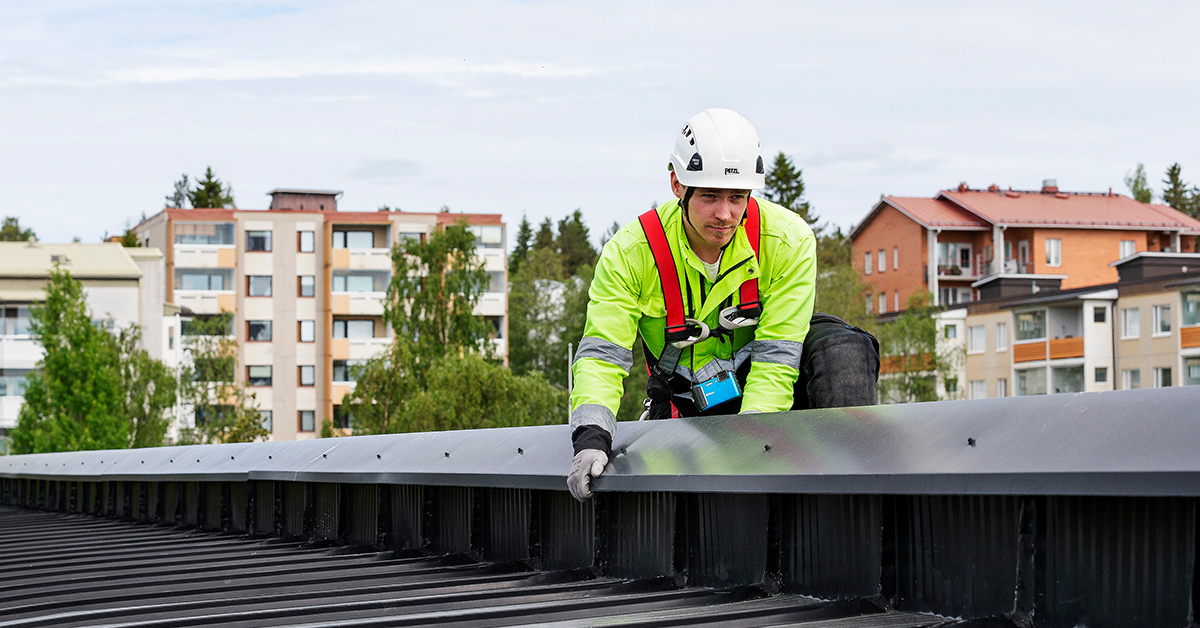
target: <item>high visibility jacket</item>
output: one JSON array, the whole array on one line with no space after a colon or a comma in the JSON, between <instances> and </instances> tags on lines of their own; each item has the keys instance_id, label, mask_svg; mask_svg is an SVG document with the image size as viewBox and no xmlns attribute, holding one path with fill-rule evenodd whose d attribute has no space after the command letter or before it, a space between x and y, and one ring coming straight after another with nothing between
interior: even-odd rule
<instances>
[{"instance_id":1,"label":"high visibility jacket","mask_svg":"<svg viewBox=\"0 0 1200 628\"><path fill-rule=\"evenodd\" d=\"M659 274L645 234L638 220L625 225L604 246L591 284L585 329L573 366L574 387L571 397L571 431L590 424L604 429L610 437L615 433L615 418L623 391L622 382L633 364L632 348L639 332L660 365L693 382L703 381L723 370L736 370L746 359L752 360L741 403L742 411L780 412L792 408L794 386L799 374L802 344L808 330L815 299L815 238L809 226L795 212L758 198L761 217L759 254L756 258L741 225L722 255L717 280L710 283L684 232L682 209L676 199L662 205L657 209L674 258L687 317L705 322L711 329L717 329L719 310L739 302L739 287L747 278L756 277L763 309L758 326L737 329L731 339L713 337L681 350L665 343L666 309Z\"/></svg>"}]
</instances>

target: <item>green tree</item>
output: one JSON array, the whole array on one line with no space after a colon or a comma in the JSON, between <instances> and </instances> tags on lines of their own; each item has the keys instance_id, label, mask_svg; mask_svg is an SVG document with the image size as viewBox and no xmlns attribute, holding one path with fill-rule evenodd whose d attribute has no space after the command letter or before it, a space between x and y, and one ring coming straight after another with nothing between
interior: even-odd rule
<instances>
[{"instance_id":1,"label":"green tree","mask_svg":"<svg viewBox=\"0 0 1200 628\"><path fill-rule=\"evenodd\" d=\"M181 179L173 183L173 192L165 197L165 208L186 208L186 204L189 198L189 176L186 174L181 174Z\"/></svg>"},{"instance_id":2,"label":"green tree","mask_svg":"<svg viewBox=\"0 0 1200 628\"><path fill-rule=\"evenodd\" d=\"M820 220L818 216L811 213L811 204L804 199L805 186L802 177L802 170L794 166L791 159L781 151L776 156L767 170L763 192L767 199L789 209L798 214L817 231L816 223Z\"/></svg>"},{"instance_id":3,"label":"green tree","mask_svg":"<svg viewBox=\"0 0 1200 628\"><path fill-rule=\"evenodd\" d=\"M159 361L151 357L142 347L142 334L140 326L132 325L120 331L117 337L117 345L120 358L119 366L122 414L130 423L130 447L161 447L173 418L173 412L177 399L177 384L175 372Z\"/></svg>"},{"instance_id":4,"label":"green tree","mask_svg":"<svg viewBox=\"0 0 1200 628\"><path fill-rule=\"evenodd\" d=\"M0 241L21 242L27 241L32 237L36 238L35 232L31 229L22 229L20 225L18 217L5 217L0 228Z\"/></svg>"},{"instance_id":5,"label":"green tree","mask_svg":"<svg viewBox=\"0 0 1200 628\"><path fill-rule=\"evenodd\" d=\"M261 413L257 406L255 394L247 390L245 385L236 381L237 343L232 331L233 315L227 311L213 316L195 318L189 322L184 334L192 364L181 372L183 395L194 411L195 427L180 429L179 444L249 442L267 438L270 434L264 427Z\"/></svg>"},{"instance_id":6,"label":"green tree","mask_svg":"<svg viewBox=\"0 0 1200 628\"><path fill-rule=\"evenodd\" d=\"M620 229L621 227L620 222L614 221L612 225L601 234L599 238L599 248L602 250L609 240L611 240Z\"/></svg>"},{"instance_id":7,"label":"green tree","mask_svg":"<svg viewBox=\"0 0 1200 628\"><path fill-rule=\"evenodd\" d=\"M1133 172L1126 174L1124 181L1131 194L1132 198L1142 203L1151 203L1153 196L1152 191L1148 186L1146 173L1143 164L1139 162Z\"/></svg>"},{"instance_id":8,"label":"green tree","mask_svg":"<svg viewBox=\"0 0 1200 628\"><path fill-rule=\"evenodd\" d=\"M553 222L547 216L539 226L539 230L535 237L533 246L534 250L547 249L555 250L556 237L555 236Z\"/></svg>"},{"instance_id":9,"label":"green tree","mask_svg":"<svg viewBox=\"0 0 1200 628\"><path fill-rule=\"evenodd\" d=\"M203 178L196 181L196 187L187 193L187 198L193 208L236 208L233 196L233 190L231 185L225 184L215 177L211 167L208 167Z\"/></svg>"},{"instance_id":10,"label":"green tree","mask_svg":"<svg viewBox=\"0 0 1200 628\"><path fill-rule=\"evenodd\" d=\"M52 271L46 286L44 305L31 307L31 335L43 347L44 353L35 370L29 375L23 405L19 413L18 424L11 432L14 453L29 453L126 448L130 443L130 423L125 416L118 344L110 332L93 322L89 314L81 283L56 266Z\"/></svg>"},{"instance_id":11,"label":"green tree","mask_svg":"<svg viewBox=\"0 0 1200 628\"><path fill-rule=\"evenodd\" d=\"M530 252L528 259L515 274L510 274L508 307L509 323L509 367L518 375L540 372L552 381L565 385L565 379L556 379L553 374L555 362L566 363L565 343L561 353L555 354L563 337L563 303L564 281L561 258L551 249L535 249Z\"/></svg>"},{"instance_id":12,"label":"green tree","mask_svg":"<svg viewBox=\"0 0 1200 628\"><path fill-rule=\"evenodd\" d=\"M424 242L408 239L392 248L392 259L395 270L386 294L384 318L392 327L399 342L411 342L418 381L423 385L425 370L435 361L449 355L466 351L489 352L492 345L488 339L493 327L473 312L489 282L489 277L475 251L475 239L465 221L460 221L433 235Z\"/></svg>"},{"instance_id":13,"label":"green tree","mask_svg":"<svg viewBox=\"0 0 1200 628\"><path fill-rule=\"evenodd\" d=\"M568 276L575 276L582 266L595 266L598 254L589 238L589 231L583 221L581 210L576 209L571 215L559 221L558 226L558 234L555 240L555 246L562 258L564 272Z\"/></svg>"},{"instance_id":14,"label":"green tree","mask_svg":"<svg viewBox=\"0 0 1200 628\"><path fill-rule=\"evenodd\" d=\"M936 321L933 316L938 310L931 302L930 294L921 292L910 297L905 312L894 320L878 325L877 336L880 342L881 364L881 375L878 386L881 398L886 403L905 403L937 400L938 352Z\"/></svg>"},{"instance_id":15,"label":"green tree","mask_svg":"<svg viewBox=\"0 0 1200 628\"><path fill-rule=\"evenodd\" d=\"M1195 186L1189 186L1181 177L1181 167L1178 162L1169 166L1165 174L1167 178L1163 180L1164 188L1162 195L1164 203L1173 208L1194 218L1200 218L1200 190Z\"/></svg>"},{"instance_id":16,"label":"green tree","mask_svg":"<svg viewBox=\"0 0 1200 628\"><path fill-rule=\"evenodd\" d=\"M529 255L531 243L533 239L533 235L531 226L526 215L523 214L521 222L519 226L515 247L509 258L509 272L510 276L517 274Z\"/></svg>"}]
</instances>

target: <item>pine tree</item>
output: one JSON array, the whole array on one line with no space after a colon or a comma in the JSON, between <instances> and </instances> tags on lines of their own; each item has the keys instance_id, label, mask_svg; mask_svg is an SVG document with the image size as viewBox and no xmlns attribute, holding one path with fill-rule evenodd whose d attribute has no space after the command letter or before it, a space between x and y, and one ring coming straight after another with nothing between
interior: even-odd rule
<instances>
[{"instance_id":1,"label":"pine tree","mask_svg":"<svg viewBox=\"0 0 1200 628\"><path fill-rule=\"evenodd\" d=\"M1127 173L1124 181L1131 194L1132 198L1142 203L1148 203L1152 202L1153 194L1148 186L1146 174L1143 164L1139 162L1132 173Z\"/></svg>"},{"instance_id":2,"label":"pine tree","mask_svg":"<svg viewBox=\"0 0 1200 628\"><path fill-rule=\"evenodd\" d=\"M233 196L232 186L224 184L215 177L211 167L207 167L204 178L196 181L197 187L187 193L187 197L193 208L236 208Z\"/></svg>"},{"instance_id":3,"label":"pine tree","mask_svg":"<svg viewBox=\"0 0 1200 628\"><path fill-rule=\"evenodd\" d=\"M509 258L509 274L514 275L519 272L521 267L528 258L533 235L531 226L526 215L523 214L521 222L519 226L515 248Z\"/></svg>"},{"instance_id":4,"label":"pine tree","mask_svg":"<svg viewBox=\"0 0 1200 628\"><path fill-rule=\"evenodd\" d=\"M1190 186L1182 180L1180 163L1175 163L1168 167L1166 174L1167 178L1163 180L1164 188L1162 195L1164 203L1194 218L1200 218L1200 190L1195 186Z\"/></svg>"},{"instance_id":5,"label":"pine tree","mask_svg":"<svg viewBox=\"0 0 1200 628\"><path fill-rule=\"evenodd\" d=\"M535 238L533 248L535 250L541 250L545 249L556 250L554 227L550 218L546 217L540 225L539 230Z\"/></svg>"},{"instance_id":6,"label":"pine tree","mask_svg":"<svg viewBox=\"0 0 1200 628\"><path fill-rule=\"evenodd\" d=\"M558 226L558 235L555 243L558 251L562 258L564 273L568 276L575 276L583 266L594 266L598 255L589 238L589 231L583 221L581 210L577 209L569 216L559 221Z\"/></svg>"},{"instance_id":7,"label":"pine tree","mask_svg":"<svg viewBox=\"0 0 1200 628\"><path fill-rule=\"evenodd\" d=\"M165 197L165 208L185 208L189 194L189 176L186 174L181 174L181 179L173 183L173 193Z\"/></svg>"},{"instance_id":8,"label":"pine tree","mask_svg":"<svg viewBox=\"0 0 1200 628\"><path fill-rule=\"evenodd\" d=\"M797 213L809 224L814 226L819 220L819 216L811 213L810 203L804 200L805 186L802 177L802 169L794 167L791 159L781 151L776 156L766 174L765 185L763 192L767 199Z\"/></svg>"}]
</instances>

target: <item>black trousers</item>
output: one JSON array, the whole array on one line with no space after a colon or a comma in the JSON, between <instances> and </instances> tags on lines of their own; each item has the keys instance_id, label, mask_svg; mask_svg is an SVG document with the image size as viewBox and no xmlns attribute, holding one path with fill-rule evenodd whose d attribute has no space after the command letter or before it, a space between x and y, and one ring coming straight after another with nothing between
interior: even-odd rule
<instances>
[{"instance_id":1,"label":"black trousers","mask_svg":"<svg viewBox=\"0 0 1200 628\"><path fill-rule=\"evenodd\" d=\"M876 401L876 386L880 365L878 340L869 333L829 314L817 313L811 318L810 329L804 342L799 376L793 391L793 410L816 408L874 405ZM651 375L646 388L651 401L649 419L670 418L671 408L665 403L668 398L681 416L693 416L734 414L740 411L741 397L700 412L690 398L691 383L678 376L672 378L669 383ZM750 367L748 359L737 372L738 383L743 389Z\"/></svg>"}]
</instances>

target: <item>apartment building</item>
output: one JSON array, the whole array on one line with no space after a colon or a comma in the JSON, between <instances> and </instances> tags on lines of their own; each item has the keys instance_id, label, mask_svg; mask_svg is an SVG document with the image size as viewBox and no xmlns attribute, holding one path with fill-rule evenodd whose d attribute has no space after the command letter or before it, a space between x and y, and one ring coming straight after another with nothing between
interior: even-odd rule
<instances>
[{"instance_id":1,"label":"apartment building","mask_svg":"<svg viewBox=\"0 0 1200 628\"><path fill-rule=\"evenodd\" d=\"M882 315L904 309L911 294L929 292L937 305L950 306L986 298L980 291L1007 291L990 284L1015 279L1020 286L1030 282L1066 289L1117 282L1117 273L1110 263L1140 252L1196 252L1196 236L1200 236L1200 222L1166 206L1140 203L1121 194L1062 192L1054 180L1046 180L1039 191L1002 190L996 185L974 190L965 184L940 192L933 198L883 196L851 234L854 266L872 290L865 308Z\"/></svg>"},{"instance_id":2,"label":"apartment building","mask_svg":"<svg viewBox=\"0 0 1200 628\"><path fill-rule=\"evenodd\" d=\"M165 250L166 301L190 310L197 319L228 312L234 314L230 334L237 340L239 355L235 377L253 391L273 441L315 438L327 417L340 430L349 428L347 414L341 411L342 397L354 387L352 367L383 351L391 341L391 331L383 320L385 292L392 276L391 248L407 238L420 240L456 221L466 221L476 236L477 250L492 281L476 312L494 324L496 349L501 356L507 356L507 268L504 225L498 214L474 214L338 211L340 191L280 189L270 192L271 204L267 210L221 209L166 209L139 224L134 231L145 244Z\"/></svg>"},{"instance_id":3,"label":"apartment building","mask_svg":"<svg viewBox=\"0 0 1200 628\"><path fill-rule=\"evenodd\" d=\"M27 376L44 354L42 348L30 335L30 306L44 300L45 283L56 265L80 281L94 321L115 329L138 323L143 328L143 345L153 357L170 363L177 320L176 308L165 307L162 298L165 273L163 252L152 248L125 248L118 244L52 244L31 242L0 242L0 313L0 441L7 441L8 431L15 426L23 402ZM4 443L0 442L0 451L6 450Z\"/></svg>"},{"instance_id":4,"label":"apartment building","mask_svg":"<svg viewBox=\"0 0 1200 628\"><path fill-rule=\"evenodd\" d=\"M1035 288L1037 279L1025 278L1025 289L1018 294L1019 278L1010 278L1006 285L1013 293L973 302L941 314L945 319L961 319L961 333L965 336L966 360L959 379L966 384L966 398L982 398L1200 384L1200 254L1141 252L1113 262L1110 267L1118 274L1118 282L1070 289Z\"/></svg>"}]
</instances>

